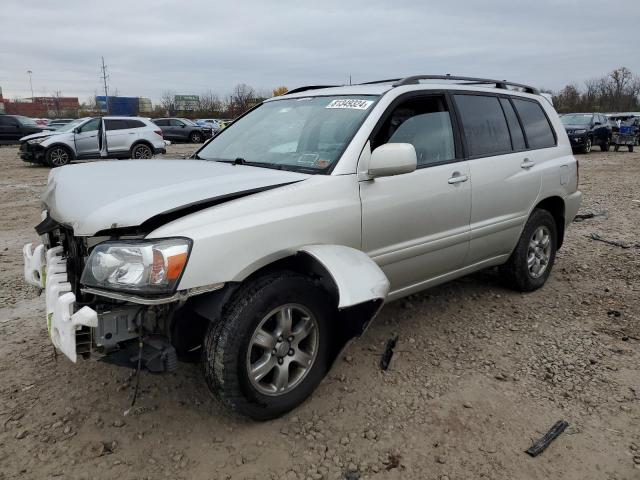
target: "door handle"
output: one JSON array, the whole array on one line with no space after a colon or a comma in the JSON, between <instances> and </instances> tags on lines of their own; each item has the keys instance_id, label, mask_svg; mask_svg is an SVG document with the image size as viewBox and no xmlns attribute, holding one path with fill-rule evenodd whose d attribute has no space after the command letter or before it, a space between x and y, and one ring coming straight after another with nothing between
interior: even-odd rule
<instances>
[{"instance_id":1,"label":"door handle","mask_svg":"<svg viewBox=\"0 0 640 480\"><path fill-rule=\"evenodd\" d=\"M454 172L452 176L448 179L448 183L451 184L456 184L465 182L469 179L467 175L463 175L458 172Z\"/></svg>"},{"instance_id":2,"label":"door handle","mask_svg":"<svg viewBox=\"0 0 640 480\"><path fill-rule=\"evenodd\" d=\"M535 164L536 163L532 161L528 158L525 158L523 161L522 165L521 163L521 168L526 169L532 168Z\"/></svg>"}]
</instances>

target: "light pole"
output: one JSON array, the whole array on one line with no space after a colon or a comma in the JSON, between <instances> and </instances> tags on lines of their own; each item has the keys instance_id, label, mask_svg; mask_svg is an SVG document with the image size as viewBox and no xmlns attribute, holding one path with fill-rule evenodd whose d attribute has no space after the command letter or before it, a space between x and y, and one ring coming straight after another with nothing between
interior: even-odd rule
<instances>
[{"instance_id":1,"label":"light pole","mask_svg":"<svg viewBox=\"0 0 640 480\"><path fill-rule=\"evenodd\" d=\"M33 103L34 96L33 92L32 79L32 73L34 73L30 70L27 71L27 72L29 76L30 87L31 93L31 99Z\"/></svg>"}]
</instances>

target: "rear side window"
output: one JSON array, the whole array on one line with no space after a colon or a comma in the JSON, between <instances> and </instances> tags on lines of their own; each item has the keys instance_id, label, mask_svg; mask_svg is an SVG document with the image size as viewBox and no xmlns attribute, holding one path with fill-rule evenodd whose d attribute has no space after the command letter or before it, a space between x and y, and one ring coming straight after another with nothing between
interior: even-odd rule
<instances>
[{"instance_id":1,"label":"rear side window","mask_svg":"<svg viewBox=\"0 0 640 480\"><path fill-rule=\"evenodd\" d=\"M504 114L497 97L493 96L471 95L454 95L456 105L460 114L463 130L466 140L469 156L473 157L508 153L512 151L510 134Z\"/></svg>"},{"instance_id":2,"label":"rear side window","mask_svg":"<svg viewBox=\"0 0 640 480\"><path fill-rule=\"evenodd\" d=\"M169 124L168 120L154 120L154 123L159 126L168 126Z\"/></svg>"},{"instance_id":3,"label":"rear side window","mask_svg":"<svg viewBox=\"0 0 640 480\"><path fill-rule=\"evenodd\" d=\"M107 131L116 130L127 129L129 128L127 120L113 119L106 119L105 122L105 127Z\"/></svg>"},{"instance_id":4,"label":"rear side window","mask_svg":"<svg viewBox=\"0 0 640 480\"><path fill-rule=\"evenodd\" d=\"M503 108L511 136L512 146L515 151L527 149L521 125L513 108L509 100L505 98L500 98L500 102Z\"/></svg>"},{"instance_id":5,"label":"rear side window","mask_svg":"<svg viewBox=\"0 0 640 480\"><path fill-rule=\"evenodd\" d=\"M522 122L530 149L536 149L552 147L556 145L555 137L549 121L542 108L537 102L515 98L512 100Z\"/></svg>"},{"instance_id":6,"label":"rear side window","mask_svg":"<svg viewBox=\"0 0 640 480\"><path fill-rule=\"evenodd\" d=\"M142 121L138 120L137 120L127 120L128 128L142 128L147 126Z\"/></svg>"}]
</instances>

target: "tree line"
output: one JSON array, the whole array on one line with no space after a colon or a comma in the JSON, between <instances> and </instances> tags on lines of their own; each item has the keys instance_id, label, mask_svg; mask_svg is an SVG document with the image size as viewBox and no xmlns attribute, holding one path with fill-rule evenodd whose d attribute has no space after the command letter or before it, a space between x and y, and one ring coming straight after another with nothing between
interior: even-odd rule
<instances>
[{"instance_id":1,"label":"tree line","mask_svg":"<svg viewBox=\"0 0 640 480\"><path fill-rule=\"evenodd\" d=\"M561 113L578 112L623 112L640 111L640 77L625 67L620 67L601 77L584 81L582 86L575 83L567 85L558 92L552 92L554 105L557 111Z\"/></svg>"}]
</instances>

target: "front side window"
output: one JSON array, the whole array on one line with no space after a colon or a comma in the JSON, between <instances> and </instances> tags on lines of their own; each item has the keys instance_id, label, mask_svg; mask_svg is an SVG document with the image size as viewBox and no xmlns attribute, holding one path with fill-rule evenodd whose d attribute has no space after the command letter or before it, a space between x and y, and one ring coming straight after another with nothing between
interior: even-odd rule
<instances>
[{"instance_id":1,"label":"front side window","mask_svg":"<svg viewBox=\"0 0 640 480\"><path fill-rule=\"evenodd\" d=\"M180 127L185 125L186 124L182 121L177 119L172 119L170 120L169 121L171 126L173 126Z\"/></svg>"},{"instance_id":2,"label":"front side window","mask_svg":"<svg viewBox=\"0 0 640 480\"><path fill-rule=\"evenodd\" d=\"M99 129L100 122L101 118L93 118L79 128L79 133L83 133L88 132L95 131Z\"/></svg>"},{"instance_id":3,"label":"front side window","mask_svg":"<svg viewBox=\"0 0 640 480\"><path fill-rule=\"evenodd\" d=\"M503 154L511 152L511 140L506 119L498 98L494 96L472 95L454 95L456 105L460 114L462 126L466 140L469 156L473 157Z\"/></svg>"},{"instance_id":4,"label":"front side window","mask_svg":"<svg viewBox=\"0 0 640 480\"><path fill-rule=\"evenodd\" d=\"M409 99L396 106L382 124L371 145L372 150L385 143L409 143L413 145L416 151L418 167L444 163L455 159L455 143L450 114L443 96L435 95Z\"/></svg>"},{"instance_id":5,"label":"front side window","mask_svg":"<svg viewBox=\"0 0 640 480\"><path fill-rule=\"evenodd\" d=\"M551 126L548 119L539 103L534 101L513 98L513 102L516 109L522 122L530 149L536 149L552 147L556 145L555 137Z\"/></svg>"},{"instance_id":6,"label":"front side window","mask_svg":"<svg viewBox=\"0 0 640 480\"><path fill-rule=\"evenodd\" d=\"M311 173L326 173L336 163L371 110L378 96L350 95L295 98L276 100L264 103L226 128L196 154L200 159L242 163L264 167L303 171Z\"/></svg>"}]
</instances>

